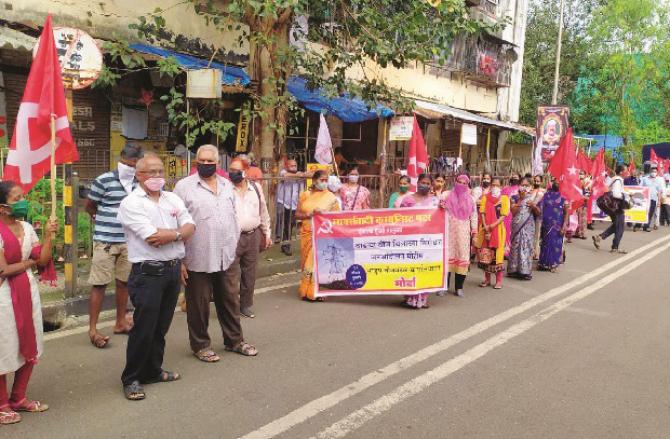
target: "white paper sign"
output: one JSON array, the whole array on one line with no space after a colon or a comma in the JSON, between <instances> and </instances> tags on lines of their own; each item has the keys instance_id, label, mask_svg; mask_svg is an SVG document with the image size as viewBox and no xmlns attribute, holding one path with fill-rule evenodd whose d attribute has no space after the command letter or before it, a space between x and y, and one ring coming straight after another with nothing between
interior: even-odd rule
<instances>
[{"instance_id":1,"label":"white paper sign","mask_svg":"<svg viewBox=\"0 0 670 439\"><path fill-rule=\"evenodd\" d=\"M395 117L391 119L389 133L389 141L407 141L411 139L413 128L413 124L414 118L411 116L405 116L401 117Z\"/></svg>"},{"instance_id":2,"label":"white paper sign","mask_svg":"<svg viewBox=\"0 0 670 439\"><path fill-rule=\"evenodd\" d=\"M473 124L469 124L463 123L461 131L461 143L469 145L477 145L477 126Z\"/></svg>"}]
</instances>

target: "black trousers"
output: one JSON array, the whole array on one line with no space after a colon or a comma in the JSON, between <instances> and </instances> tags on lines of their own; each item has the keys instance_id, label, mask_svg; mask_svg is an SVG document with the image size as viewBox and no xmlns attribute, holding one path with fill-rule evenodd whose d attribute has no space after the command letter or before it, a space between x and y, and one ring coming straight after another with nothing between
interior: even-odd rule
<instances>
[{"instance_id":1,"label":"black trousers","mask_svg":"<svg viewBox=\"0 0 670 439\"><path fill-rule=\"evenodd\" d=\"M653 227L654 216L656 212L657 202L656 200L651 200L649 209L648 214L648 222L644 227L645 230L647 230L652 227Z\"/></svg>"},{"instance_id":2,"label":"black trousers","mask_svg":"<svg viewBox=\"0 0 670 439\"><path fill-rule=\"evenodd\" d=\"M614 237L612 245L612 249L618 249L621 240L624 232L625 220L625 213L622 211L610 216L612 222L610 226L600 235L602 239L606 239L613 233Z\"/></svg>"},{"instance_id":3,"label":"black trousers","mask_svg":"<svg viewBox=\"0 0 670 439\"><path fill-rule=\"evenodd\" d=\"M456 290L463 289L464 284L466 277L466 275L459 274L454 272L455 276L455 288ZM452 272L448 273L448 286L449 284L450 286L451 282Z\"/></svg>"},{"instance_id":4,"label":"black trousers","mask_svg":"<svg viewBox=\"0 0 670 439\"><path fill-rule=\"evenodd\" d=\"M128 281L129 296L134 307L134 325L129 334L126 355L126 365L122 375L122 385L128 385L135 381L146 382L157 378L162 371L162 366L165 347L165 337L171 325L180 289L180 263L165 267L165 273L160 276L145 275L141 273L140 264L134 263Z\"/></svg>"},{"instance_id":5,"label":"black trousers","mask_svg":"<svg viewBox=\"0 0 670 439\"><path fill-rule=\"evenodd\" d=\"M670 225L670 205L664 204L661 205L661 209L660 224L663 225Z\"/></svg>"}]
</instances>

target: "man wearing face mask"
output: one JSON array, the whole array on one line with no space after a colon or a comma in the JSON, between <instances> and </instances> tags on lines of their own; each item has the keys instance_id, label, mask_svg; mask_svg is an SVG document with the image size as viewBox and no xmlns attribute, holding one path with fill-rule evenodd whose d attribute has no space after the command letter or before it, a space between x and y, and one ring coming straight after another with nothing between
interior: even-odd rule
<instances>
[{"instance_id":1,"label":"man wearing face mask","mask_svg":"<svg viewBox=\"0 0 670 439\"><path fill-rule=\"evenodd\" d=\"M291 245L290 242L292 231L296 223L295 215L300 193L304 190L305 180L304 181L305 174L298 171L298 166L296 160L290 159L286 161L286 168L280 171L280 176L281 180L277 187L276 206L276 212L275 239L282 243L281 248L282 252L287 255L292 255Z\"/></svg>"},{"instance_id":2,"label":"man wearing face mask","mask_svg":"<svg viewBox=\"0 0 670 439\"><path fill-rule=\"evenodd\" d=\"M99 176L92 182L86 206L86 210L95 222L93 241L93 255L88 283L92 284L89 305L89 339L96 348L106 348L110 338L97 332L97 324L107 285L116 279L116 321L113 330L114 334L127 334L131 327L126 318L126 312L128 299L127 282L130 270L126 240L122 226L116 217L121 201L138 185L135 176L135 166L138 159L142 157L141 148L127 143L121 152L117 170L105 173Z\"/></svg>"},{"instance_id":3,"label":"man wearing face mask","mask_svg":"<svg viewBox=\"0 0 670 439\"><path fill-rule=\"evenodd\" d=\"M642 228L646 232L651 232L652 227L656 228L655 223L657 216L657 209L659 201L665 190L665 182L663 178L658 175L658 171L656 167L652 167L649 174L641 179L641 187L648 187L650 192L650 204L648 214L648 223Z\"/></svg>"},{"instance_id":4,"label":"man wearing face mask","mask_svg":"<svg viewBox=\"0 0 670 439\"><path fill-rule=\"evenodd\" d=\"M237 256L235 264L239 264L241 270L240 289L240 312L244 317L254 318L255 314L252 309L258 257L262 241L265 241L263 247L267 248L272 245L270 219L264 195L259 185L246 179L244 162L234 159L229 166L229 174L234 186L236 213L241 233L237 249Z\"/></svg>"},{"instance_id":5,"label":"man wearing face mask","mask_svg":"<svg viewBox=\"0 0 670 439\"><path fill-rule=\"evenodd\" d=\"M217 316L226 349L239 351L243 345L248 352L252 348L244 342L240 320L239 306L240 268L235 262L239 235L239 227L235 210L235 199L232 183L217 173L220 161L218 149L215 145L202 145L197 149L196 160L197 174L184 178L177 183L174 192L181 198L196 224L196 231L191 240L186 243L185 256L181 270L182 281L185 285L186 308L190 347L195 357L201 361L211 363L219 361L220 357L212 348L211 338L208 332L210 312L210 297L213 298Z\"/></svg>"},{"instance_id":6,"label":"man wearing face mask","mask_svg":"<svg viewBox=\"0 0 670 439\"><path fill-rule=\"evenodd\" d=\"M163 190L165 183L163 161L154 154L147 154L136 163L139 186L120 203L118 218L124 229L128 244L128 258L132 266L128 282L129 295L134 306L134 325L129 335L126 356L126 365L122 375L124 394L128 400L140 400L145 398L143 384L175 381L181 377L178 373L165 371L162 367L165 345L165 336L171 324L180 288L181 262L185 255L184 241L189 239L195 231L195 224L181 198L174 194Z\"/></svg>"}]
</instances>

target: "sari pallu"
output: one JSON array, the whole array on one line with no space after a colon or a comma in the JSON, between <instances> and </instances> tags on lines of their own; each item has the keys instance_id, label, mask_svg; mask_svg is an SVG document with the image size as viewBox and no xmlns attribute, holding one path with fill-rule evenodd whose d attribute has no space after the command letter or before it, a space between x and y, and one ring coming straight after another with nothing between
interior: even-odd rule
<instances>
[{"instance_id":1,"label":"sari pallu","mask_svg":"<svg viewBox=\"0 0 670 439\"><path fill-rule=\"evenodd\" d=\"M541 270L551 270L557 268L561 262L563 251L563 236L561 232L565 218L564 210L565 200L558 192L548 191L545 195L542 201L542 221L540 254L538 268Z\"/></svg>"},{"instance_id":2,"label":"sari pallu","mask_svg":"<svg viewBox=\"0 0 670 439\"><path fill-rule=\"evenodd\" d=\"M527 204L531 197L526 197L520 209L513 218L511 227L512 231L510 240L511 244L508 262L508 273L529 276L532 274L535 230L535 217ZM518 197L514 197L513 203L517 201Z\"/></svg>"},{"instance_id":3,"label":"sari pallu","mask_svg":"<svg viewBox=\"0 0 670 439\"><path fill-rule=\"evenodd\" d=\"M504 221L499 224L495 229L491 231L491 237L487 241L485 230L480 218L475 245L476 249L488 248L494 251L495 256L493 260L490 264L479 262L478 267L489 273L496 273L503 270L505 251L505 245L507 240L507 236ZM492 223L497 218L509 216L510 205L509 198L505 195L501 195L499 199L493 199L490 194L482 197L479 213L486 215L487 223Z\"/></svg>"},{"instance_id":4,"label":"sari pallu","mask_svg":"<svg viewBox=\"0 0 670 439\"><path fill-rule=\"evenodd\" d=\"M312 234L312 221L310 219L301 221L300 231L301 263L302 276L299 286L299 291L301 298L306 298L310 300L314 300L314 279L313 275L314 263L313 243ZM298 204L297 211L306 214L312 214L316 209L326 212L339 211L340 207L335 195L328 191L323 191L309 190L301 194Z\"/></svg>"},{"instance_id":5,"label":"sari pallu","mask_svg":"<svg viewBox=\"0 0 670 439\"><path fill-rule=\"evenodd\" d=\"M13 308L19 342L19 351L21 355L27 363L36 363L38 353L36 335L33 320L33 308L30 281L25 271L6 279L10 289ZM22 261L22 246L18 239L4 223L0 222L0 236L3 242L3 248L4 254L7 264L14 264ZM23 239L29 239L26 235Z\"/></svg>"}]
</instances>

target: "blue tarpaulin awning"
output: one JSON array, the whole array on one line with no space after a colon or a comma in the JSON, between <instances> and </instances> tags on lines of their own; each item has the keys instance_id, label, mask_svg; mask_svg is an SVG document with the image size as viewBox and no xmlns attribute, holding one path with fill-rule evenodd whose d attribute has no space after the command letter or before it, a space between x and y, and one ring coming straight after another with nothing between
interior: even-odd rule
<instances>
[{"instance_id":1,"label":"blue tarpaulin awning","mask_svg":"<svg viewBox=\"0 0 670 439\"><path fill-rule=\"evenodd\" d=\"M319 89L311 90L307 88L307 81L303 78L296 76L291 76L288 82L288 90L304 108L316 112L334 115L344 122L353 123L376 119L380 117L385 118L393 116L394 112L389 108L379 105L375 108L370 108L360 99L345 96L331 98L324 95Z\"/></svg>"},{"instance_id":2,"label":"blue tarpaulin awning","mask_svg":"<svg viewBox=\"0 0 670 439\"><path fill-rule=\"evenodd\" d=\"M308 89L306 80L298 76L291 76L288 81L288 90L304 108L316 112L334 115L344 122L354 123L381 118L393 117L394 111L379 104L376 108L369 108L361 99L344 96L330 98L325 95L322 90L317 89L313 90ZM250 77L242 68L228 65L213 61L210 66L208 60L162 48L144 44L135 43L130 45L130 48L138 52L166 58L174 57L179 65L186 69L200 69L209 67L222 70L224 84L246 86L250 84Z\"/></svg>"},{"instance_id":3,"label":"blue tarpaulin awning","mask_svg":"<svg viewBox=\"0 0 670 439\"><path fill-rule=\"evenodd\" d=\"M222 71L222 78L225 85L240 85L245 86L250 83L250 77L242 68L213 61L209 65L209 61L189 55L149 45L136 43L130 45L130 48L138 52L157 56L165 58L174 57L179 65L186 69L196 69L211 68L215 68Z\"/></svg>"}]
</instances>

